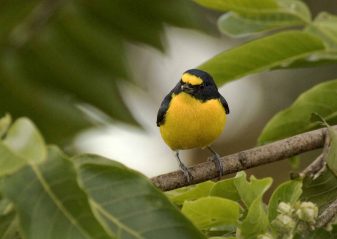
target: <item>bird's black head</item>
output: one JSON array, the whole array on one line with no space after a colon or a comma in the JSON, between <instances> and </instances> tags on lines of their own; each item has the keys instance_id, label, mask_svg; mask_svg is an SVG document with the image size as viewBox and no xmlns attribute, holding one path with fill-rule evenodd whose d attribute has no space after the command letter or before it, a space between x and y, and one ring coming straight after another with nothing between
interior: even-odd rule
<instances>
[{"instance_id":1,"label":"bird's black head","mask_svg":"<svg viewBox=\"0 0 337 239\"><path fill-rule=\"evenodd\" d=\"M211 75L204 71L196 69L190 69L183 73L180 83L181 85L181 91L182 91L191 95L198 99L202 100L206 100L215 98L219 97L219 95L217 87Z\"/></svg>"}]
</instances>

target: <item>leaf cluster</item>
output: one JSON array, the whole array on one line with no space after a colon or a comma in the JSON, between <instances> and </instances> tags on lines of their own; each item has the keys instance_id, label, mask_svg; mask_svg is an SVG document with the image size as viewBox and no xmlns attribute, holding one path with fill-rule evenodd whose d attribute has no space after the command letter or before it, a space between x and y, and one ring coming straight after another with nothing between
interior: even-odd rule
<instances>
[{"instance_id":1,"label":"leaf cluster","mask_svg":"<svg viewBox=\"0 0 337 239\"><path fill-rule=\"evenodd\" d=\"M264 238L262 239L321 238L332 238L336 233L336 227L329 231L321 228L316 229L313 223L317 218L317 213L309 220L303 216L302 210L310 210L303 213L311 213L311 208L306 209L307 205L315 205L308 201L314 198L306 198L304 195L313 193L307 191L308 187L302 184L302 179L287 181L278 186L272 194L269 200L263 200L263 196L273 182L271 178L256 179L253 175L248 182L245 172L239 172L235 177L216 182L207 181L194 186L177 189L166 193L169 197L194 224L210 239L231 239L235 238L242 239ZM327 195L334 196L331 191L326 191L317 189L310 189ZM327 206L329 202L322 200L321 209ZM314 184L321 182L321 179L317 180Z\"/></svg>"},{"instance_id":2,"label":"leaf cluster","mask_svg":"<svg viewBox=\"0 0 337 239\"><path fill-rule=\"evenodd\" d=\"M21 118L12 123L9 115L0 119L0 167L0 238L7 239L18 238L47 239L52 238L197 238L235 238L246 239L272 236L269 238L286 238L275 229L275 221L280 213L279 206L281 202L295 207L300 201L313 201L323 211L335 196L335 190L325 189L321 185L336 185L337 177L333 174L327 176L328 171L315 179L304 179L303 188L301 179L285 182L274 191L268 203L263 200L263 196L273 182L271 178L256 179L253 175L247 181L245 172L239 172L236 177L216 182L208 181L197 185L170 191L166 195L158 190L142 175L116 162L97 155L81 155L70 157L55 146L46 145L40 133L29 119ZM331 236L336 232L313 228L313 232L305 234L318 239L320 235ZM298 231L294 230L291 238L302 238ZM328 156L336 153L333 147Z\"/></svg>"},{"instance_id":3,"label":"leaf cluster","mask_svg":"<svg viewBox=\"0 0 337 239\"><path fill-rule=\"evenodd\" d=\"M146 177L114 161L95 155L80 155L73 157L68 156L55 146L47 146L39 132L31 121L26 118L20 118L10 125L10 116L1 119L0 124L1 139L0 144L0 238L5 239L21 238L30 239L55 239L124 238L205 238L203 234L194 227L165 196L154 187Z\"/></svg>"}]
</instances>

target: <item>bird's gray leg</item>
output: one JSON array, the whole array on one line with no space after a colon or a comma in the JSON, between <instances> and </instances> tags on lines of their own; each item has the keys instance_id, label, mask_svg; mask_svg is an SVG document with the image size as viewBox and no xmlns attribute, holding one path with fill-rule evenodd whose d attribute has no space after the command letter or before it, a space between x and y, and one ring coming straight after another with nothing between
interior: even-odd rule
<instances>
[{"instance_id":1,"label":"bird's gray leg","mask_svg":"<svg viewBox=\"0 0 337 239\"><path fill-rule=\"evenodd\" d=\"M224 168L222 163L220 159L220 155L213 150L210 146L207 146L207 148L213 155L212 154L212 159L214 162L215 166L219 173L219 178L221 178L223 176Z\"/></svg>"},{"instance_id":2,"label":"bird's gray leg","mask_svg":"<svg viewBox=\"0 0 337 239\"><path fill-rule=\"evenodd\" d=\"M180 169L181 169L184 174L184 175L186 178L188 183L190 183L192 178L192 176L188 169L182 162L179 156L179 151L176 151L175 154L179 164Z\"/></svg>"}]
</instances>

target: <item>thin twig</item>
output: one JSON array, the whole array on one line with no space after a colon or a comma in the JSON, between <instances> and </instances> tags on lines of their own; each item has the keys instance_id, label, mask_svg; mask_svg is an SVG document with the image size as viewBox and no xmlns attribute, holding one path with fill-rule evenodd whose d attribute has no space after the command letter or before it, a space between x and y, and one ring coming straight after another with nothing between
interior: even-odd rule
<instances>
[{"instance_id":1,"label":"thin twig","mask_svg":"<svg viewBox=\"0 0 337 239\"><path fill-rule=\"evenodd\" d=\"M270 163L284 159L312 150L323 147L325 139L325 135L328 129L324 128L301 134L285 139L268 144L243 151L230 155L222 157L221 160L224 166L224 170L223 175L234 173L246 169ZM159 188L164 191L170 190L188 185L188 182L181 171L176 171L161 175L160 175L151 179L154 184ZM194 184L208 180L213 179L218 177L218 173L213 162L203 162L205 163L197 164L189 169L193 178L190 184ZM332 128L337 129L337 125Z\"/></svg>"},{"instance_id":2,"label":"thin twig","mask_svg":"<svg viewBox=\"0 0 337 239\"><path fill-rule=\"evenodd\" d=\"M315 178L319 176L320 172L322 172L323 169L324 171L326 159L329 151L330 139L329 135L326 130L325 132L324 135L324 145L323 152L308 166L300 173L299 174L298 173L299 177L303 178L307 176L310 177L315 177Z\"/></svg>"},{"instance_id":3,"label":"thin twig","mask_svg":"<svg viewBox=\"0 0 337 239\"><path fill-rule=\"evenodd\" d=\"M317 220L316 226L317 228L324 227L330 223L335 217L337 214L337 199L329 205L319 216Z\"/></svg>"},{"instance_id":4,"label":"thin twig","mask_svg":"<svg viewBox=\"0 0 337 239\"><path fill-rule=\"evenodd\" d=\"M324 158L323 153L322 153L309 165L300 173L297 175L302 178L309 176L307 177L312 177L318 173L325 165L325 161Z\"/></svg>"}]
</instances>

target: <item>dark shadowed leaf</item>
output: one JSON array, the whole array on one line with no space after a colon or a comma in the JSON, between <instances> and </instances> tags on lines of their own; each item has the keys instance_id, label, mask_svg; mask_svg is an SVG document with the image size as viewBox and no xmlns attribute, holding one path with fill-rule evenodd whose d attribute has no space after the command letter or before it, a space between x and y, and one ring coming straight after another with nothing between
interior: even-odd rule
<instances>
[{"instance_id":1,"label":"dark shadowed leaf","mask_svg":"<svg viewBox=\"0 0 337 239\"><path fill-rule=\"evenodd\" d=\"M183 0L162 1L146 0L140 2L128 0L119 1L100 0L95 2L86 0L63 1L23 0L5 0L1 2L0 17L0 115L8 112L12 114L14 118L24 115L34 120L44 134L48 141L62 143L80 131L94 125L91 119L77 108L78 105L88 105L101 111L113 119L135 124L135 121L124 103L119 87L120 79L129 79L125 43L131 41L138 44L147 44L162 50L164 47L162 41L165 24L188 28L200 28L202 22L193 3Z\"/></svg>"},{"instance_id":2,"label":"dark shadowed leaf","mask_svg":"<svg viewBox=\"0 0 337 239\"><path fill-rule=\"evenodd\" d=\"M3 138L7 131L10 125L12 120L10 115L8 114L7 113L4 117L0 116L1 117L3 118L0 118L0 139Z\"/></svg>"},{"instance_id":3,"label":"dark shadowed leaf","mask_svg":"<svg viewBox=\"0 0 337 239\"><path fill-rule=\"evenodd\" d=\"M313 231L310 231L310 233L304 233L296 234L294 237L294 239L333 239L337 238L337 230L336 225L332 225L332 230L328 230L324 228L319 228Z\"/></svg>"},{"instance_id":4,"label":"dark shadowed leaf","mask_svg":"<svg viewBox=\"0 0 337 239\"><path fill-rule=\"evenodd\" d=\"M303 192L301 196L301 201L310 201L318 205L320 211L324 210L325 208L337 198L337 177L327 168L320 176L314 179L309 177L305 177L303 182L303 186L302 188Z\"/></svg>"}]
</instances>

